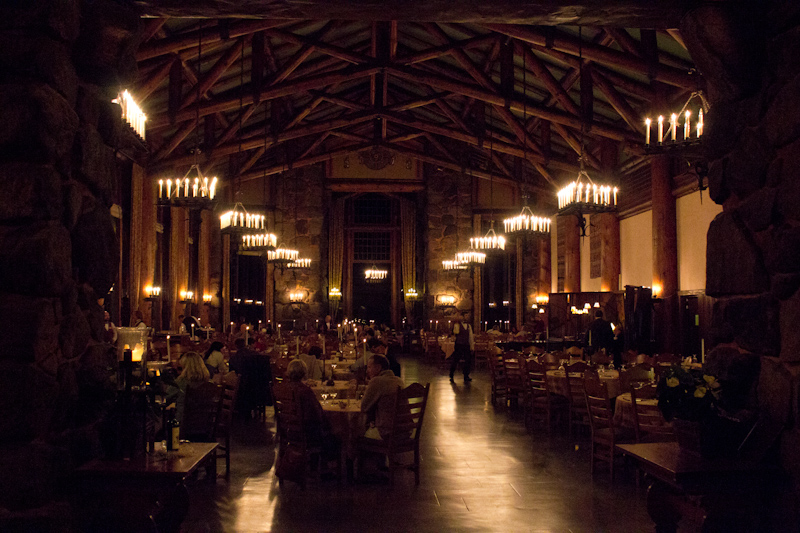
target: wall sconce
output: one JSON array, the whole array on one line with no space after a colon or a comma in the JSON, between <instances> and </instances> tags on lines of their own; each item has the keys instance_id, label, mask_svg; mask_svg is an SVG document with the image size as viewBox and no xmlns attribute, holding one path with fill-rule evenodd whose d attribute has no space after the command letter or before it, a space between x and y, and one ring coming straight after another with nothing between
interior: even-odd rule
<instances>
[{"instance_id":1,"label":"wall sconce","mask_svg":"<svg viewBox=\"0 0 800 533\"><path fill-rule=\"evenodd\" d=\"M213 296L212 295L208 293L204 293L203 296L203 302L206 304L210 304L212 300Z\"/></svg>"},{"instance_id":2,"label":"wall sconce","mask_svg":"<svg viewBox=\"0 0 800 533\"><path fill-rule=\"evenodd\" d=\"M456 299L455 296L451 295L442 294L437 296L437 304L441 307L454 307Z\"/></svg>"},{"instance_id":3,"label":"wall sconce","mask_svg":"<svg viewBox=\"0 0 800 533\"><path fill-rule=\"evenodd\" d=\"M537 295L535 298L536 305L537 304L541 306L542 305L547 305L549 302L549 295Z\"/></svg>"},{"instance_id":4,"label":"wall sconce","mask_svg":"<svg viewBox=\"0 0 800 533\"><path fill-rule=\"evenodd\" d=\"M509 307L510 303L510 301L505 300L501 303L503 303L503 307Z\"/></svg>"},{"instance_id":5,"label":"wall sconce","mask_svg":"<svg viewBox=\"0 0 800 533\"><path fill-rule=\"evenodd\" d=\"M289 300L291 304L299 304L303 302L304 298L305 295L303 291L293 291L289 293Z\"/></svg>"},{"instance_id":6,"label":"wall sconce","mask_svg":"<svg viewBox=\"0 0 800 533\"><path fill-rule=\"evenodd\" d=\"M489 308L495 308L497 304L494 302L489 302L488 305Z\"/></svg>"},{"instance_id":7,"label":"wall sconce","mask_svg":"<svg viewBox=\"0 0 800 533\"><path fill-rule=\"evenodd\" d=\"M329 299L332 300L340 300L342 296L342 294L339 288L331 288L329 291Z\"/></svg>"},{"instance_id":8,"label":"wall sconce","mask_svg":"<svg viewBox=\"0 0 800 533\"><path fill-rule=\"evenodd\" d=\"M234 300L233 298L233 302L237 304L240 304L242 300L239 298L235 298Z\"/></svg>"},{"instance_id":9,"label":"wall sconce","mask_svg":"<svg viewBox=\"0 0 800 533\"><path fill-rule=\"evenodd\" d=\"M184 303L190 303L193 301L193 297L194 295L193 291L187 291L183 290L179 292L181 300Z\"/></svg>"},{"instance_id":10,"label":"wall sconce","mask_svg":"<svg viewBox=\"0 0 800 533\"><path fill-rule=\"evenodd\" d=\"M417 291L413 288L411 288L407 290L405 294L405 298L408 300L416 300L418 296L418 295Z\"/></svg>"},{"instance_id":11,"label":"wall sconce","mask_svg":"<svg viewBox=\"0 0 800 533\"><path fill-rule=\"evenodd\" d=\"M161 288L148 285L145 287L144 291L146 295L145 300L149 301L153 301L159 297L160 297Z\"/></svg>"},{"instance_id":12,"label":"wall sconce","mask_svg":"<svg viewBox=\"0 0 800 533\"><path fill-rule=\"evenodd\" d=\"M652 286L652 297L655 298L660 298L663 289L661 284L655 284L655 282Z\"/></svg>"},{"instance_id":13,"label":"wall sconce","mask_svg":"<svg viewBox=\"0 0 800 533\"><path fill-rule=\"evenodd\" d=\"M590 304L585 304L589 307L577 308L576 306L572 306L571 309L571 314L576 315L578 315L589 314Z\"/></svg>"}]
</instances>

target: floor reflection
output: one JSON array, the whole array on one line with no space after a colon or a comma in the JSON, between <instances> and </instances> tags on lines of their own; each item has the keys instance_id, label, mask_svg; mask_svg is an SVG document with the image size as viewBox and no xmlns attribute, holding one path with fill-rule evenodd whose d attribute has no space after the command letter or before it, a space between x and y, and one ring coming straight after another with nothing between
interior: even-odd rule
<instances>
[{"instance_id":1,"label":"floor reflection","mask_svg":"<svg viewBox=\"0 0 800 533\"><path fill-rule=\"evenodd\" d=\"M543 430L527 435L522 419L522 410L495 409L489 402L490 386L486 372L475 372L473 384L449 383L447 371L405 358L403 376L406 382L432 382L422 439L421 485L415 488L412 473L399 473L394 488L376 481L342 486L336 480L311 481L305 491L290 483L280 488L273 477L274 452L271 436L272 421L238 423L235 428L231 482L219 480L215 486L201 483L192 488L192 507L183 528L185 532L229 531L233 532L362 531L469 532L473 531L582 532L637 532L653 530L644 505L644 489L635 488L633 473L620 469L619 479L611 486L605 473L599 471L593 481L589 472L588 435L577 448L564 435L549 439Z\"/></svg>"}]
</instances>

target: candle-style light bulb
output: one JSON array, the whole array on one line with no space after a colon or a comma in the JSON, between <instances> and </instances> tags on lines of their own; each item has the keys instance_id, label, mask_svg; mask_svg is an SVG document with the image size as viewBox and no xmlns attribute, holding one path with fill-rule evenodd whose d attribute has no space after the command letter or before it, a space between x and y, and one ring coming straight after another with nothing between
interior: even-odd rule
<instances>
[{"instance_id":1,"label":"candle-style light bulb","mask_svg":"<svg viewBox=\"0 0 800 533\"><path fill-rule=\"evenodd\" d=\"M663 142L663 129L664 117L659 115L658 120L658 142L661 143Z\"/></svg>"},{"instance_id":2,"label":"candle-style light bulb","mask_svg":"<svg viewBox=\"0 0 800 533\"><path fill-rule=\"evenodd\" d=\"M673 113L671 116L670 121L671 138L672 142L676 142L677 126L677 114Z\"/></svg>"},{"instance_id":3,"label":"candle-style light bulb","mask_svg":"<svg viewBox=\"0 0 800 533\"><path fill-rule=\"evenodd\" d=\"M650 118L645 119L646 130L645 135L646 145L650 145L651 126L652 122Z\"/></svg>"},{"instance_id":4,"label":"candle-style light bulb","mask_svg":"<svg viewBox=\"0 0 800 533\"><path fill-rule=\"evenodd\" d=\"M703 111L704 110L700 109L698 118L697 129L697 136L698 138L702 136L703 132Z\"/></svg>"},{"instance_id":5,"label":"candle-style light bulb","mask_svg":"<svg viewBox=\"0 0 800 533\"><path fill-rule=\"evenodd\" d=\"M688 109L685 113L684 132L684 141L689 140L691 128L690 127L690 117L691 113Z\"/></svg>"}]
</instances>

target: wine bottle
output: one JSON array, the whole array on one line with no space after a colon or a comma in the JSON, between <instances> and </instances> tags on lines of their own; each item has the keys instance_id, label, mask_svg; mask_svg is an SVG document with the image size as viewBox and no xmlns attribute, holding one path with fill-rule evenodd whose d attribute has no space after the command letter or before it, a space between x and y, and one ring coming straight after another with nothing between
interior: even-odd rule
<instances>
[{"instance_id":1,"label":"wine bottle","mask_svg":"<svg viewBox=\"0 0 800 533\"><path fill-rule=\"evenodd\" d=\"M178 419L177 421L175 410L171 411L170 418L167 422L165 435L167 451L178 451L180 444L180 425Z\"/></svg>"}]
</instances>

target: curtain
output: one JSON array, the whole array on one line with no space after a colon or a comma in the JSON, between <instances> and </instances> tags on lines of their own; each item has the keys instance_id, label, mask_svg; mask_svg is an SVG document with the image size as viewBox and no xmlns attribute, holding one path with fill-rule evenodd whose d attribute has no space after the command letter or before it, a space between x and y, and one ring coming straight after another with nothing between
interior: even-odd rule
<instances>
[{"instance_id":1,"label":"curtain","mask_svg":"<svg viewBox=\"0 0 800 533\"><path fill-rule=\"evenodd\" d=\"M338 199L334 202L329 229L329 260L328 277L329 285L328 290L335 288L342 290L343 266L344 220L344 199Z\"/></svg>"},{"instance_id":2,"label":"curtain","mask_svg":"<svg viewBox=\"0 0 800 533\"><path fill-rule=\"evenodd\" d=\"M416 206L412 203L408 201L401 201L401 265L402 281L406 315L410 321L413 304L413 300L406 299L405 296L410 289L416 289L416 272L415 267L416 259L415 255L416 243L415 236L416 214Z\"/></svg>"}]
</instances>

